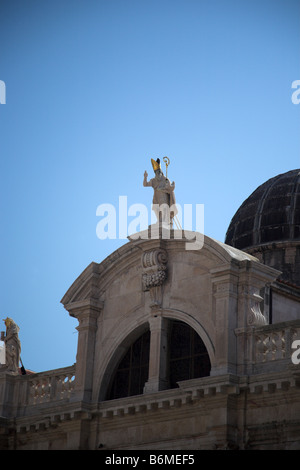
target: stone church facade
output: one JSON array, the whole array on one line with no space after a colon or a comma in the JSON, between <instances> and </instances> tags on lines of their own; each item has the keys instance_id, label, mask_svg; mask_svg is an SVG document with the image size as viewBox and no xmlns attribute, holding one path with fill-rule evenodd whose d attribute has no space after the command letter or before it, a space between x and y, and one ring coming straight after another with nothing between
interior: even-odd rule
<instances>
[{"instance_id":1,"label":"stone church facade","mask_svg":"<svg viewBox=\"0 0 300 470\"><path fill-rule=\"evenodd\" d=\"M294 267L299 251L300 205L298 169L291 194L293 201L293 218L288 221L290 230L286 239L268 240L240 248L234 246L238 236L238 218L234 218L227 232L226 244L205 236L202 249L186 249L192 234L171 229L168 237L161 231L156 238L135 237L100 263L91 263L74 282L61 301L69 314L78 320L78 343L76 363L70 367L32 374L18 375L0 369L0 449L59 449L136 450L159 449L163 450L232 449L300 449L300 365L292 362L293 344L300 336L300 305L299 266ZM263 257L272 250L282 250L285 242L285 260L292 268L276 263L276 257L268 264ZM262 216L266 202L270 202L270 186L258 204ZM258 232L266 229L262 217L251 224ZM245 225L250 235L251 223L249 219ZM295 230L291 236L291 223Z\"/></svg>"}]
</instances>

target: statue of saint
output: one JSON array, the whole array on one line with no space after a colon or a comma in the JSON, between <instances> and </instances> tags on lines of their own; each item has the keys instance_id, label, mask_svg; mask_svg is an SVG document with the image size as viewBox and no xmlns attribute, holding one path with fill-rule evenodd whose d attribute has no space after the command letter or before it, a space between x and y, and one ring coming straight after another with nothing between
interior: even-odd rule
<instances>
[{"instance_id":1,"label":"statue of saint","mask_svg":"<svg viewBox=\"0 0 300 470\"><path fill-rule=\"evenodd\" d=\"M158 223L161 219L162 224L173 227L173 219L177 213L175 197L174 191L175 187L175 182L170 183L169 179L165 177L161 169L160 160L158 157L156 161L151 159L152 166L155 174L155 177L147 181L148 174L145 170L144 177L143 186L151 186L154 190L153 200L153 204L152 208L155 213L157 218Z\"/></svg>"},{"instance_id":2,"label":"statue of saint","mask_svg":"<svg viewBox=\"0 0 300 470\"><path fill-rule=\"evenodd\" d=\"M6 318L4 321L6 328L6 332L5 336L3 331L1 335L1 340L3 340L5 344L5 348L6 366L8 371L18 373L18 370L20 361L21 345L18 334L19 328L17 324L10 318Z\"/></svg>"}]
</instances>

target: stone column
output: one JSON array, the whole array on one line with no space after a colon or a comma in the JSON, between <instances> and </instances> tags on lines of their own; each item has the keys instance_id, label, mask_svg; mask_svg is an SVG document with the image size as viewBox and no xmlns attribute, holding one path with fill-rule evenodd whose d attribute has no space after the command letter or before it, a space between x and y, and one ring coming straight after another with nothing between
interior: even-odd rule
<instances>
[{"instance_id":1,"label":"stone column","mask_svg":"<svg viewBox=\"0 0 300 470\"><path fill-rule=\"evenodd\" d=\"M87 300L75 302L64 307L69 311L70 315L78 319L79 323L76 329L78 330L78 342L76 360L76 366L74 390L72 397L72 401L90 401L92 393L95 343L97 327L97 321L100 313L103 307L103 303L92 299L87 299Z\"/></svg>"},{"instance_id":2,"label":"stone column","mask_svg":"<svg viewBox=\"0 0 300 470\"><path fill-rule=\"evenodd\" d=\"M237 283L238 279L236 270L229 266L222 267L211 270L214 296L214 312L215 324L215 363L212 368L211 375L216 375L230 373L236 373L236 342L235 329L237 326L237 318L238 314L237 309Z\"/></svg>"},{"instance_id":3,"label":"stone column","mask_svg":"<svg viewBox=\"0 0 300 470\"><path fill-rule=\"evenodd\" d=\"M168 335L168 320L162 316L162 311L157 311L151 316L149 320L151 336L150 341L150 348L149 369L148 380L145 385L144 389L144 393L149 393L167 389L169 384L167 367Z\"/></svg>"}]
</instances>

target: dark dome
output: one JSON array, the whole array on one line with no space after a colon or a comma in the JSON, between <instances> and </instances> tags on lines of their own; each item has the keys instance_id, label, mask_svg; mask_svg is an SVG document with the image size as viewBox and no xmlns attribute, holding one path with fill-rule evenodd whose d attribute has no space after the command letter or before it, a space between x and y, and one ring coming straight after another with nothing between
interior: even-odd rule
<instances>
[{"instance_id":1,"label":"dark dome","mask_svg":"<svg viewBox=\"0 0 300 470\"><path fill-rule=\"evenodd\" d=\"M225 243L242 250L246 248L272 242L283 241L300 240L300 168L274 177L270 179L257 188L242 204L232 219L226 234Z\"/></svg>"},{"instance_id":2,"label":"dark dome","mask_svg":"<svg viewBox=\"0 0 300 470\"><path fill-rule=\"evenodd\" d=\"M258 257L263 262L283 272L279 280L300 286L300 168L274 177L270 179L257 188L242 204L233 217L226 233L225 243Z\"/></svg>"}]
</instances>

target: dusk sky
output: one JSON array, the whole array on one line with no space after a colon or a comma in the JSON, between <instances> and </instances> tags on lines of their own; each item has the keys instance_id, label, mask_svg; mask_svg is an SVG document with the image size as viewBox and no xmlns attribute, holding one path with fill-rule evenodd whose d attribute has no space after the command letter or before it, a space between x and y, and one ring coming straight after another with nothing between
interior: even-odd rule
<instances>
[{"instance_id":1,"label":"dusk sky","mask_svg":"<svg viewBox=\"0 0 300 470\"><path fill-rule=\"evenodd\" d=\"M227 227L240 204L261 184L273 176L300 167L300 104L292 103L292 83L300 78L300 0L294 0L35 0L0 0L0 79L5 83L6 103L0 104L1 248L0 320L11 317L19 326L24 366L37 372L71 365L76 361L77 323L60 304L62 297L81 272L93 261L100 262L127 240L121 239L99 240L95 231L100 218L95 214L100 204L113 204L118 214L119 196L126 196L128 205L143 204L151 208L152 188L143 188L144 171L153 176L151 159L169 157L168 177L176 183L175 195L179 204L204 204L204 232L208 236L224 242Z\"/></svg>"}]
</instances>

